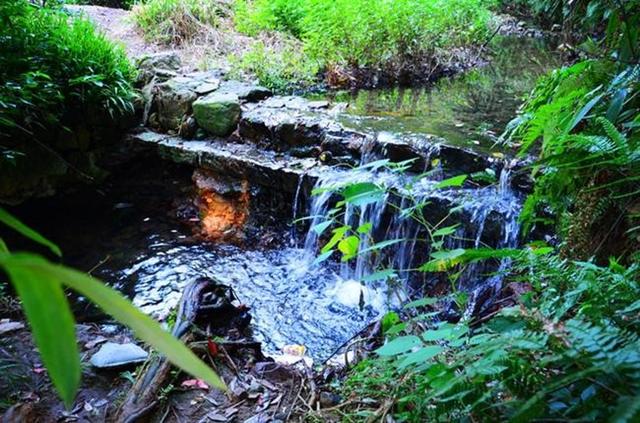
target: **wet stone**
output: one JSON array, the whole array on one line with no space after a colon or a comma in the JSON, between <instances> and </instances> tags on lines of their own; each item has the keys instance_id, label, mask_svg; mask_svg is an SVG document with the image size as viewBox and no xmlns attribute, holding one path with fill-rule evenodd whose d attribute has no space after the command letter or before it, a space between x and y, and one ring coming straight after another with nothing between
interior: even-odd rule
<instances>
[{"instance_id":1,"label":"wet stone","mask_svg":"<svg viewBox=\"0 0 640 423\"><path fill-rule=\"evenodd\" d=\"M199 99L193 103L193 113L198 125L210 133L217 136L228 136L235 130L240 117L241 111L239 98L236 94L215 92Z\"/></svg>"},{"instance_id":2,"label":"wet stone","mask_svg":"<svg viewBox=\"0 0 640 423\"><path fill-rule=\"evenodd\" d=\"M99 368L116 368L140 363L145 361L148 357L148 353L138 346L132 343L120 344L109 342L101 346L98 352L91 357L90 361L93 366Z\"/></svg>"}]
</instances>

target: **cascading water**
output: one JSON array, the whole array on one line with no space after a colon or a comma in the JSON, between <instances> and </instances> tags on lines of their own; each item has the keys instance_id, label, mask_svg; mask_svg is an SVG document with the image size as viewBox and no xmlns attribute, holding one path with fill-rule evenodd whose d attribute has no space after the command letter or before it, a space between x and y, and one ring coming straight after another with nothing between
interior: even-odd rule
<instances>
[{"instance_id":1,"label":"cascading water","mask_svg":"<svg viewBox=\"0 0 640 423\"><path fill-rule=\"evenodd\" d=\"M459 207L462 220L466 220L447 245L448 248L477 248L487 246L494 248L517 248L519 227L517 221L521 206L520 198L510 189L510 172L505 166L496 185L478 189L454 189L443 191L434 190L435 180L426 177L414 183L411 189L411 198L404 196L394 199L387 193L374 202L370 202L361 207L349 204L345 206L341 223L355 229L367 223L372 225L371 234L381 236L381 240L399 240L396 244L385 249L383 253L371 251L360 254L351 262L342 263L340 275L343 280L355 283L365 279L383 266L394 270L402 282L408 283L413 268L421 264L415 260L427 258L430 246L419 239L423 230L420 224L407 213L402 211L417 204L424 204L424 213L429 214L430 206L435 200L446 200L444 204ZM319 237L314 228L327 219L327 215L335 201L333 187L346 184L372 181L381 185L403 187L408 177L387 172L374 172L367 169L357 169L350 172L331 173L322 177L317 181L316 190L321 193L311 199L309 210L311 221L304 243L305 255L309 263L317 256L319 247ZM469 303L466 314L475 312L481 293L495 293L499 290L503 274L511 262L503 258L496 267L492 262L482 262L469 265L458 280L458 289L469 292ZM368 283L362 287L362 292L383 291L387 294L384 284ZM361 237L359 251L367 251L371 245L370 237ZM366 302L364 294L362 300Z\"/></svg>"}]
</instances>

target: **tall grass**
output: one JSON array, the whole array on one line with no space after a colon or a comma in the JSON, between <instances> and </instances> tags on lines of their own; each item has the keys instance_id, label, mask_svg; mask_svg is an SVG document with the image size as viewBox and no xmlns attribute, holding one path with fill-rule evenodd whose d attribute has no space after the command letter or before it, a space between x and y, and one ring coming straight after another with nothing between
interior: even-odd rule
<instances>
[{"instance_id":1,"label":"tall grass","mask_svg":"<svg viewBox=\"0 0 640 423\"><path fill-rule=\"evenodd\" d=\"M199 35L212 29L217 25L221 11L217 1L209 0L150 0L133 7L133 16L137 24L142 30L147 40L178 45L194 39Z\"/></svg>"},{"instance_id":2,"label":"tall grass","mask_svg":"<svg viewBox=\"0 0 640 423\"><path fill-rule=\"evenodd\" d=\"M289 32L303 41L305 53L328 68L365 68L386 70L391 73L431 60L444 50L480 42L489 34L492 15L489 8L495 4L493 0L295 0L237 0L236 5L236 23L239 30L252 35L265 30L276 30Z\"/></svg>"},{"instance_id":3,"label":"tall grass","mask_svg":"<svg viewBox=\"0 0 640 423\"><path fill-rule=\"evenodd\" d=\"M89 21L78 18L72 19L60 10L33 7L27 1L9 0L0 4L0 52L0 81L0 136L34 137L35 133L46 133L52 129L57 130L68 122L64 119L79 109L89 107L108 110L113 116L132 109L133 92L130 83L135 73L122 48L116 46L96 31Z\"/></svg>"}]
</instances>

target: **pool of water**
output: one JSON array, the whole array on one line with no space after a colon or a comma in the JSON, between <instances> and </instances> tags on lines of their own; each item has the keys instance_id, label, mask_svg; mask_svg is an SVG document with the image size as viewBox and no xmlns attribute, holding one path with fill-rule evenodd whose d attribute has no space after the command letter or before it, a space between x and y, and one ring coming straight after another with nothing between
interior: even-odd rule
<instances>
[{"instance_id":1,"label":"pool of water","mask_svg":"<svg viewBox=\"0 0 640 423\"><path fill-rule=\"evenodd\" d=\"M432 86L423 88L390 88L333 93L328 95L329 100L348 104L337 116L341 123L348 127L383 133L388 136L430 134L442 137L450 144L486 151L500 150L495 144L506 125L515 114L524 97L534 86L539 77L560 65L560 58L545 40L529 38L501 37L490 44L490 61L484 66L453 78L444 78Z\"/></svg>"}]
</instances>

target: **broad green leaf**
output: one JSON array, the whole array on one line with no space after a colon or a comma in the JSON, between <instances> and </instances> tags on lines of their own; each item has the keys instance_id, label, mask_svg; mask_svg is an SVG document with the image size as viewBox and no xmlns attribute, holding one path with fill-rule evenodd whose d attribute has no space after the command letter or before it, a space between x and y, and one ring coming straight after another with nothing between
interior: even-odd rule
<instances>
[{"instance_id":1,"label":"broad green leaf","mask_svg":"<svg viewBox=\"0 0 640 423\"><path fill-rule=\"evenodd\" d=\"M392 245L405 241L405 239L393 239L391 240L387 240L376 243L360 251L360 254L372 251L376 251L381 250Z\"/></svg>"},{"instance_id":2,"label":"broad green leaf","mask_svg":"<svg viewBox=\"0 0 640 423\"><path fill-rule=\"evenodd\" d=\"M426 297L424 298L409 302L410 303L405 304L403 308L406 309L414 308L432 305L438 302L438 300L439 299L435 298Z\"/></svg>"},{"instance_id":3,"label":"broad green leaf","mask_svg":"<svg viewBox=\"0 0 640 423\"><path fill-rule=\"evenodd\" d=\"M342 192L342 194L346 202L358 206L363 206L380 201L384 198L384 192L380 187L373 183L369 182L362 182L347 186Z\"/></svg>"},{"instance_id":4,"label":"broad green leaf","mask_svg":"<svg viewBox=\"0 0 640 423\"><path fill-rule=\"evenodd\" d=\"M439 236L447 236L455 233L457 228L461 225L460 224L456 224L451 226L450 226L439 229L434 232L433 232L432 236L436 237Z\"/></svg>"},{"instance_id":5,"label":"broad green leaf","mask_svg":"<svg viewBox=\"0 0 640 423\"><path fill-rule=\"evenodd\" d=\"M27 226L9 213L0 206L0 222L1 222L28 238L37 243L47 247L56 255L60 257L62 253L58 246L48 240L37 232Z\"/></svg>"},{"instance_id":6,"label":"broad green leaf","mask_svg":"<svg viewBox=\"0 0 640 423\"><path fill-rule=\"evenodd\" d=\"M460 257L465 254L467 250L463 249L455 249L453 250L446 250L438 251L431 253L431 258L438 260L451 260Z\"/></svg>"},{"instance_id":7,"label":"broad green leaf","mask_svg":"<svg viewBox=\"0 0 640 423\"><path fill-rule=\"evenodd\" d=\"M600 100L603 96L603 94L599 94L588 102L582 109L578 111L571 122L566 131L567 134L573 130L584 118L591 110Z\"/></svg>"},{"instance_id":8,"label":"broad green leaf","mask_svg":"<svg viewBox=\"0 0 640 423\"><path fill-rule=\"evenodd\" d=\"M333 220L327 220L312 227L311 229L319 236L333 223Z\"/></svg>"},{"instance_id":9,"label":"broad green leaf","mask_svg":"<svg viewBox=\"0 0 640 423\"><path fill-rule=\"evenodd\" d=\"M351 228L348 226L343 226L333 230L333 236L321 250L322 253L325 253L332 249L337 245L347 232Z\"/></svg>"},{"instance_id":10,"label":"broad green leaf","mask_svg":"<svg viewBox=\"0 0 640 423\"><path fill-rule=\"evenodd\" d=\"M420 338L414 335L404 336L398 337L389 342L380 348L376 350L376 354L383 356L392 356L400 354L407 352L411 350L415 347L422 345Z\"/></svg>"},{"instance_id":11,"label":"broad green leaf","mask_svg":"<svg viewBox=\"0 0 640 423\"><path fill-rule=\"evenodd\" d=\"M394 335L399 333L405 329L406 329L407 325L406 321L392 326L385 333L385 334L390 335Z\"/></svg>"},{"instance_id":12,"label":"broad green leaf","mask_svg":"<svg viewBox=\"0 0 640 423\"><path fill-rule=\"evenodd\" d=\"M372 229L373 225L372 223L366 223L364 224L359 226L356 231L361 234L369 233Z\"/></svg>"},{"instance_id":13,"label":"broad green leaf","mask_svg":"<svg viewBox=\"0 0 640 423\"><path fill-rule=\"evenodd\" d=\"M23 260L23 256L5 256L0 260L0 264L8 275L19 296L43 362L47 369L52 382L63 400L67 408L71 407L80 382L81 374L79 352L76 344L74 320L62 287L56 275L49 272L44 268L30 265L29 261ZM43 259L36 258L37 262L46 263Z\"/></svg>"},{"instance_id":14,"label":"broad green leaf","mask_svg":"<svg viewBox=\"0 0 640 423\"><path fill-rule=\"evenodd\" d=\"M334 250L330 250L320 254L313 262L312 265L314 266L319 264L327 260L334 252Z\"/></svg>"},{"instance_id":15,"label":"broad green leaf","mask_svg":"<svg viewBox=\"0 0 640 423\"><path fill-rule=\"evenodd\" d=\"M387 312L383 317L381 321L382 331L383 333L387 333L388 330L393 326L401 322L399 315L395 312Z\"/></svg>"},{"instance_id":16,"label":"broad green leaf","mask_svg":"<svg viewBox=\"0 0 640 423\"><path fill-rule=\"evenodd\" d=\"M436 356L441 353L444 349L443 347L435 345L431 345L429 346L425 346L416 351L410 353L400 362L399 367L402 369L410 366L415 364L422 363Z\"/></svg>"},{"instance_id":17,"label":"broad green leaf","mask_svg":"<svg viewBox=\"0 0 640 423\"><path fill-rule=\"evenodd\" d=\"M435 185L435 189L439 189L453 187L459 187L463 185L467 178L467 175L457 175L459 176L452 177L439 182Z\"/></svg>"},{"instance_id":18,"label":"broad green leaf","mask_svg":"<svg viewBox=\"0 0 640 423\"><path fill-rule=\"evenodd\" d=\"M351 235L341 240L338 244L338 249L343 255L343 261L349 260L357 255L360 240L356 235Z\"/></svg>"},{"instance_id":19,"label":"broad green leaf","mask_svg":"<svg viewBox=\"0 0 640 423\"><path fill-rule=\"evenodd\" d=\"M395 276L395 270L393 269L386 269L384 270L378 271L362 278L362 282L374 282L380 280L385 280L391 277Z\"/></svg>"},{"instance_id":20,"label":"broad green leaf","mask_svg":"<svg viewBox=\"0 0 640 423\"><path fill-rule=\"evenodd\" d=\"M136 336L153 347L175 365L193 376L204 380L218 389L226 390L226 386L220 378L190 350L181 342L166 331L154 320L147 315L142 313L117 291L97 280L81 272L60 265L52 264L36 256L25 254L11 256L14 264L40 273L49 275L87 298L121 323L129 327Z\"/></svg>"}]
</instances>

